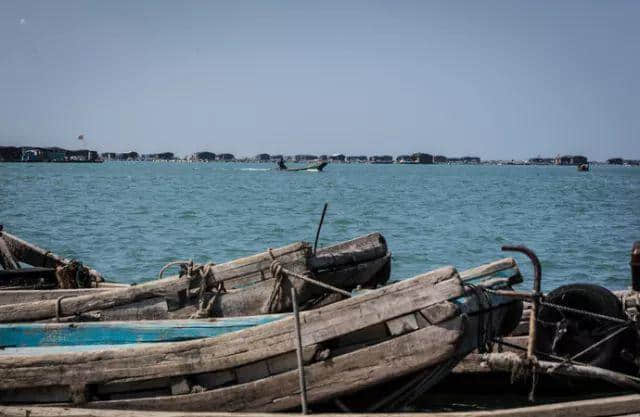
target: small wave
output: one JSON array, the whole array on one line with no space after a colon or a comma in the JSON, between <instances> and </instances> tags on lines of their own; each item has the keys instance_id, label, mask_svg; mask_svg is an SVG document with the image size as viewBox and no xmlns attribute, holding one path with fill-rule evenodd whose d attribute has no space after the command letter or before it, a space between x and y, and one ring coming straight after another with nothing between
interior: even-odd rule
<instances>
[{"instance_id":1,"label":"small wave","mask_svg":"<svg viewBox=\"0 0 640 417\"><path fill-rule=\"evenodd\" d=\"M242 168L239 170L244 171L269 171L272 169L266 168Z\"/></svg>"}]
</instances>

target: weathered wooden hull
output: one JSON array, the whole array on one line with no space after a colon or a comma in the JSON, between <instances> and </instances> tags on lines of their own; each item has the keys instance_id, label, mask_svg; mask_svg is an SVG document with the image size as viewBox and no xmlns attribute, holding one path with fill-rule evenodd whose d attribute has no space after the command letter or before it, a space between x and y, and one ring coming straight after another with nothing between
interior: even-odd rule
<instances>
[{"instance_id":1,"label":"weathered wooden hull","mask_svg":"<svg viewBox=\"0 0 640 417\"><path fill-rule=\"evenodd\" d=\"M350 290L359 286L373 287L387 281L389 277L390 254L384 239L379 233L369 235L320 249L313 255L309 244L302 242L213 266L211 275L207 276L207 287L211 288L223 281L226 291L216 294L206 291L202 296L205 303L215 296L210 313L215 317L228 317L265 314L291 311L290 288L295 287L303 304L325 296L327 290L305 281L289 276L279 281L272 275L271 265L274 260L295 273L312 276L317 280L341 289ZM37 297L36 301L22 301L29 298L30 293L23 290L18 294L21 302L0 303L0 322L11 322L59 319L66 321L85 320L137 320L182 319L191 317L199 307L199 290L201 286L199 277L175 276L102 292L100 288L74 296L73 290L65 290L55 298L34 291L31 297ZM0 299L12 297L9 291L1 291Z\"/></svg>"},{"instance_id":2,"label":"weathered wooden hull","mask_svg":"<svg viewBox=\"0 0 640 417\"><path fill-rule=\"evenodd\" d=\"M0 403L52 402L96 408L196 411L273 411L293 409L299 405L299 389L295 355L294 317L288 317L274 322L213 338L132 348L104 350L79 354L0 357ZM468 288L455 269L449 267L437 270L313 310L301 312L300 322L309 403L319 403L360 391L422 371L449 367L477 346L481 336L497 337L512 311L513 299L492 298L490 307L472 290ZM434 383L447 373L431 375Z\"/></svg>"},{"instance_id":3,"label":"weathered wooden hull","mask_svg":"<svg viewBox=\"0 0 640 417\"><path fill-rule=\"evenodd\" d=\"M96 271L27 242L0 229L0 264L3 268L0 272L0 290L9 289L36 289L69 288L89 288L98 286L105 281L102 276ZM21 264L29 264L34 268L22 268Z\"/></svg>"}]
</instances>

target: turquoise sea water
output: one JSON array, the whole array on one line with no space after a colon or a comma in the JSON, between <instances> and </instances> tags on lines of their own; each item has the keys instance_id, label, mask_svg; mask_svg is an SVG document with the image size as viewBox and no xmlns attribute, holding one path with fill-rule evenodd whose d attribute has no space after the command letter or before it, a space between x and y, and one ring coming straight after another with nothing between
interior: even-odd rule
<instances>
[{"instance_id":1,"label":"turquoise sea water","mask_svg":"<svg viewBox=\"0 0 640 417\"><path fill-rule=\"evenodd\" d=\"M524 244L534 249L542 260L544 288L548 290L564 283L582 281L599 283L616 290L629 286L629 254L633 240L640 240L640 168L593 166L589 173L580 173L573 167L535 166L393 165L329 165L324 173L271 171L271 165L231 163L161 163L113 162L101 164L0 164L0 222L6 230L61 255L76 258L101 271L110 281L135 282L153 278L165 263L178 259L221 262L301 240L312 241L324 201L330 204L320 240L321 246L379 230L387 239L393 254L392 277L403 278L445 265L453 265L461 270L503 257L500 247L505 244ZM516 255L528 280L532 272L525 257Z\"/></svg>"}]
</instances>

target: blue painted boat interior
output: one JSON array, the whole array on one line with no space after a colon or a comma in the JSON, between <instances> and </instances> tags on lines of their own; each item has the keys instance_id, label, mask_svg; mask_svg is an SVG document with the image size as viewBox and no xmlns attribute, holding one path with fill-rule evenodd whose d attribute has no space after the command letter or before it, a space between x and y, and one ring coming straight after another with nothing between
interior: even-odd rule
<instances>
[{"instance_id":1,"label":"blue painted boat interior","mask_svg":"<svg viewBox=\"0 0 640 417\"><path fill-rule=\"evenodd\" d=\"M182 341L203 338L213 337L272 322L288 316L290 314L275 314L271 315L224 318L205 320L177 320L102 322L68 323L24 323L0 324L0 348L37 347L93 345L115 345Z\"/></svg>"}]
</instances>

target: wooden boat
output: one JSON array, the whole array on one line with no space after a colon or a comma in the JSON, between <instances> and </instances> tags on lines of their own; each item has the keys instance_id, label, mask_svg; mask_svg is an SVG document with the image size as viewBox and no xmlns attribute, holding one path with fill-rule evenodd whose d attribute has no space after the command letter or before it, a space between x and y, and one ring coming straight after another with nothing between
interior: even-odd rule
<instances>
[{"instance_id":1,"label":"wooden boat","mask_svg":"<svg viewBox=\"0 0 640 417\"><path fill-rule=\"evenodd\" d=\"M119 285L105 283L102 275L95 270L89 268L74 260L63 258L51 252L38 247L2 230L0 225L0 278L0 290L39 289L45 290L56 289L92 288L100 286L108 288ZM26 263L31 267L23 267Z\"/></svg>"},{"instance_id":2,"label":"wooden boat","mask_svg":"<svg viewBox=\"0 0 640 417\"><path fill-rule=\"evenodd\" d=\"M452 267L439 269L300 314L300 336L295 333L295 317L289 317L240 331L211 338L131 348L100 350L91 352L0 357L0 403L33 403L129 410L230 411L274 411L295 409L299 404L300 392L295 352L297 339L301 338L307 401L312 404L324 402L384 384L392 389L388 397L394 400L406 394L407 388L393 385L399 378L415 375L420 377L410 390L426 390L439 381L465 355L487 340L509 331L512 325L518 322L522 307L519 301L490 293L482 288L502 288L519 281L519 274L506 278L491 277L472 286L469 281L509 268L518 270L512 258L480 267L461 275Z\"/></svg>"},{"instance_id":3,"label":"wooden boat","mask_svg":"<svg viewBox=\"0 0 640 417\"><path fill-rule=\"evenodd\" d=\"M104 291L77 294L78 289L49 291L21 291L19 295L11 291L0 291L0 297L7 301L0 305L0 323L54 319L63 321L184 319L196 315L200 317L220 317L256 315L291 311L290 289L295 286L303 308L309 308L344 297L340 294L328 296L331 288L347 293L356 287L373 288L387 281L390 273L390 253L382 235L375 233L313 251L308 243L300 242L218 265L183 265L184 269L180 275ZM31 301L35 295L39 299Z\"/></svg>"}]
</instances>

